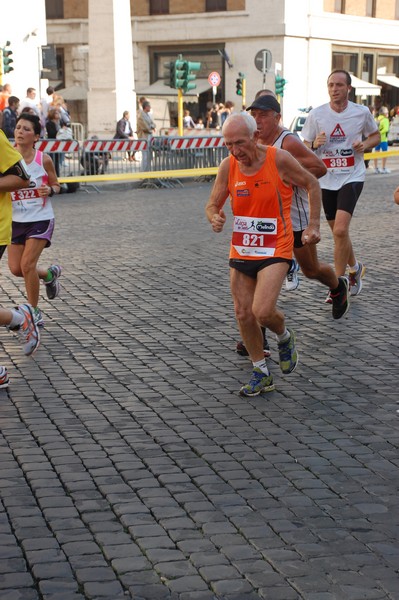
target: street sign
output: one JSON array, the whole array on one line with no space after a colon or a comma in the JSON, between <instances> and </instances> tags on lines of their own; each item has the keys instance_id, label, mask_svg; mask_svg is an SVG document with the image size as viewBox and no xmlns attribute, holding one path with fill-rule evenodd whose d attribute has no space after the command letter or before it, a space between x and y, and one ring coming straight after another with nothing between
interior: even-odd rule
<instances>
[{"instance_id":1,"label":"street sign","mask_svg":"<svg viewBox=\"0 0 399 600\"><path fill-rule=\"evenodd\" d=\"M267 49L262 49L264 50L261 50L256 54L254 62L255 62L255 67L264 74L269 70L272 63L272 56L271 51Z\"/></svg>"},{"instance_id":2,"label":"street sign","mask_svg":"<svg viewBox=\"0 0 399 600\"><path fill-rule=\"evenodd\" d=\"M43 70L49 70L47 71L55 70L57 67L56 46L53 44L49 44L41 47L42 57L42 64Z\"/></svg>"},{"instance_id":3,"label":"street sign","mask_svg":"<svg viewBox=\"0 0 399 600\"><path fill-rule=\"evenodd\" d=\"M215 86L219 86L221 82L221 77L219 73L217 72L211 72L208 77L208 82L212 87Z\"/></svg>"}]
</instances>

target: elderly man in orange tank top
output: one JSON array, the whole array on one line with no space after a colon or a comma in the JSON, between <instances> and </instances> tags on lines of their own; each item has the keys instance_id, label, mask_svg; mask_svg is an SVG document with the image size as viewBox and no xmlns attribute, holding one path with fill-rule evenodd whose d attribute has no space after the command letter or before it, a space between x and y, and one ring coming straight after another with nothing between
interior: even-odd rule
<instances>
[{"instance_id":1,"label":"elderly man in orange tank top","mask_svg":"<svg viewBox=\"0 0 399 600\"><path fill-rule=\"evenodd\" d=\"M320 239L320 221L321 191L317 179L305 169L286 151L259 144L256 120L248 113L232 114L225 122L222 131L230 156L222 161L206 209L206 214L214 232L221 232L227 219L223 207L229 195L234 218L230 254L230 279L236 317L241 335L253 364L253 372L249 383L241 388L240 394L244 396L255 396L274 389L273 377L269 372L264 356L261 326L269 328L276 336L278 346L280 367L283 373L289 374L296 368L298 361L294 331L286 327L284 313L277 308L277 300L292 259L293 235L290 213L293 185L305 188L309 195L310 216L308 225L303 232L303 244L316 244Z\"/></svg>"}]
</instances>

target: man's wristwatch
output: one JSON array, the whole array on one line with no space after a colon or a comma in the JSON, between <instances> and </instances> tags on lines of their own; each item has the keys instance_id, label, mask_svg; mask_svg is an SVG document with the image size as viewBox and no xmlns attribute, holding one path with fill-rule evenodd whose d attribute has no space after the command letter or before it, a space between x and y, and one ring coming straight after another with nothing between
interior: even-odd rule
<instances>
[{"instance_id":1,"label":"man's wristwatch","mask_svg":"<svg viewBox=\"0 0 399 600\"><path fill-rule=\"evenodd\" d=\"M55 193L55 192L52 186L49 186L51 191L50 192L48 195L48 197L52 197Z\"/></svg>"}]
</instances>

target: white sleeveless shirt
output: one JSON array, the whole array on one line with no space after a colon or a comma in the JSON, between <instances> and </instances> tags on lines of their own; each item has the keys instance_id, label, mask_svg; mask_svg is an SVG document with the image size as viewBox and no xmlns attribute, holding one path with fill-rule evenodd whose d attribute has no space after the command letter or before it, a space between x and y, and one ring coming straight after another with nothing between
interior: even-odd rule
<instances>
[{"instance_id":1,"label":"white sleeveless shirt","mask_svg":"<svg viewBox=\"0 0 399 600\"><path fill-rule=\"evenodd\" d=\"M306 189L295 186L293 186L293 192L291 208L291 219L294 232L303 231L308 226L309 220L309 209L308 194ZM283 141L288 135L297 135L286 128L280 134L278 138L274 141L272 145L277 148L282 149Z\"/></svg>"},{"instance_id":2,"label":"white sleeveless shirt","mask_svg":"<svg viewBox=\"0 0 399 600\"><path fill-rule=\"evenodd\" d=\"M12 201L12 220L16 222L28 223L32 222L49 220L54 218L54 211L49 197L39 197L37 189L44 184L48 184L48 175L43 166L43 152L36 151L35 156L31 163L27 164L24 160L22 162L30 178L30 187L18 190L11 193Z\"/></svg>"}]
</instances>

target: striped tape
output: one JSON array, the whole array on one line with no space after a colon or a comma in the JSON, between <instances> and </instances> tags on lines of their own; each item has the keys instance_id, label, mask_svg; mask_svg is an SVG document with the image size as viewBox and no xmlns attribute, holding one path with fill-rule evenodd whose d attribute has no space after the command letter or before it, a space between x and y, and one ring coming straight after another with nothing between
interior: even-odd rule
<instances>
[{"instance_id":1,"label":"striped tape","mask_svg":"<svg viewBox=\"0 0 399 600\"><path fill-rule=\"evenodd\" d=\"M79 151L79 142L76 140L39 140L35 145L36 149L42 152L50 153L63 152L75 152Z\"/></svg>"},{"instance_id":2,"label":"striped tape","mask_svg":"<svg viewBox=\"0 0 399 600\"><path fill-rule=\"evenodd\" d=\"M212 136L208 137L196 137L198 138L191 137L170 139L170 149L175 150L179 149L202 148L211 148L220 147L224 146L224 138L220 136Z\"/></svg>"},{"instance_id":3,"label":"striped tape","mask_svg":"<svg viewBox=\"0 0 399 600\"><path fill-rule=\"evenodd\" d=\"M147 140L143 139L137 140L119 140L85 140L83 143L83 147L86 152L109 152L116 151L120 152L133 151L143 151L147 150L148 145Z\"/></svg>"}]
</instances>

